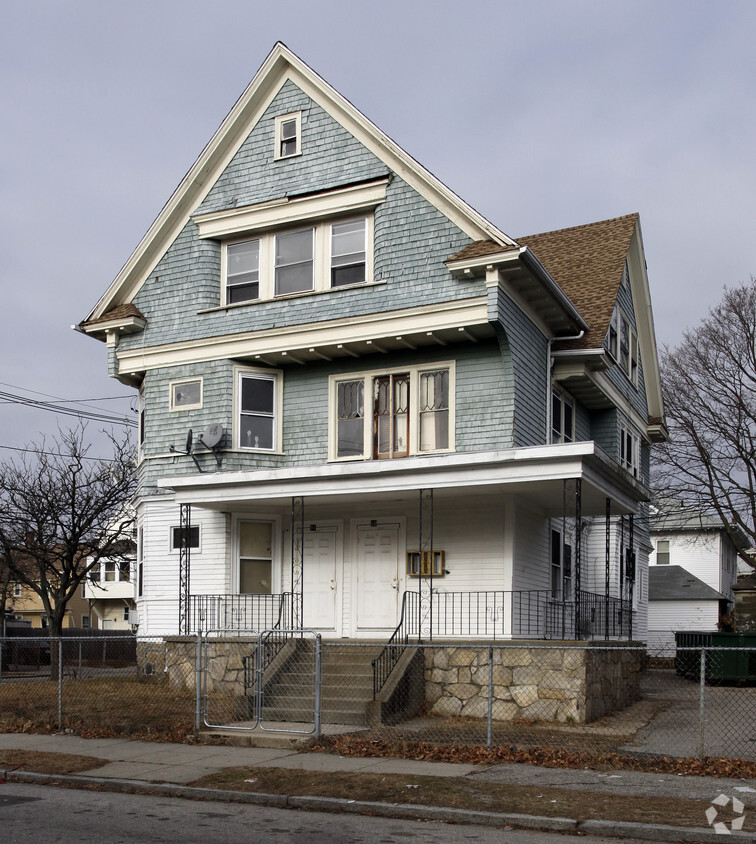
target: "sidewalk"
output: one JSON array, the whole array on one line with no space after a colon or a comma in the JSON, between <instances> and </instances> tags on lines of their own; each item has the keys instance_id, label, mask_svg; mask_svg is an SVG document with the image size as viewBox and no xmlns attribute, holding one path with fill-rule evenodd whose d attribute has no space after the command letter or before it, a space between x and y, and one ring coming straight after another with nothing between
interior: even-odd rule
<instances>
[{"instance_id":1,"label":"sidewalk","mask_svg":"<svg viewBox=\"0 0 756 844\"><path fill-rule=\"evenodd\" d=\"M80 755L102 759L105 765L70 776L40 776L26 770L7 773L8 780L59 781L72 785L155 790L165 794L206 799L236 799L324 810L377 812L391 816L408 816L535 828L551 829L661 841L722 841L711 828L705 828L705 817L698 829L624 822L586 821L580 824L570 818L512 815L394 804L364 803L333 798L289 797L282 801L282 796L188 788L184 785L228 768L272 768L321 772L364 773L440 777L546 788L553 787L598 794L695 800L708 804L721 793L743 802L746 816L756 814L756 780L693 777L629 771L608 772L547 768L521 764L477 765L384 758L339 757L333 754L300 752L291 749L154 743L116 739L86 739L71 735L0 734L0 751L12 750ZM732 833L728 840L754 841L753 833Z\"/></svg>"}]
</instances>

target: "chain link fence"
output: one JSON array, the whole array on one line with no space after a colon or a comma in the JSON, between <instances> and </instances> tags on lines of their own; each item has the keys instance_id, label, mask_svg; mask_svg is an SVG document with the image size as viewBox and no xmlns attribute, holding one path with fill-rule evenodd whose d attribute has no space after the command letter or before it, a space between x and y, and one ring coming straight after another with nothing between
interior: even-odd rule
<instances>
[{"instance_id":1,"label":"chain link fence","mask_svg":"<svg viewBox=\"0 0 756 844\"><path fill-rule=\"evenodd\" d=\"M384 649L382 643L326 641L314 634L246 631L175 639L119 637L11 638L0 640L0 729L7 731L70 731L85 735L120 735L183 740L196 730L289 731L317 737L339 735L356 742L401 744L408 742L571 752L612 753L634 757L712 757L756 761L756 648L680 647L655 651L620 643L526 642L409 644L397 646L387 680L376 680Z\"/></svg>"},{"instance_id":2,"label":"chain link fence","mask_svg":"<svg viewBox=\"0 0 756 844\"><path fill-rule=\"evenodd\" d=\"M0 638L0 731L29 731L74 732L82 735L148 737L182 740L194 730L196 719L196 684L178 684L169 680L169 648L162 639L137 639L133 636L96 636L89 635L58 638L32 636Z\"/></svg>"}]
</instances>

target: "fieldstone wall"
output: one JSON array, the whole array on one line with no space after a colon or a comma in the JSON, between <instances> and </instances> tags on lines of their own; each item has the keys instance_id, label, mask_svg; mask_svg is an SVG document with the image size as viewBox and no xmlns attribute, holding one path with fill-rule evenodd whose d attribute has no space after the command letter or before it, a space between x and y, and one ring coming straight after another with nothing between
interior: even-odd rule
<instances>
[{"instance_id":1,"label":"fieldstone wall","mask_svg":"<svg viewBox=\"0 0 756 844\"><path fill-rule=\"evenodd\" d=\"M163 642L137 642L137 658L140 676L162 675L170 686L192 690L196 689L197 649L197 637L169 637ZM251 641L240 639L215 641L203 639L203 649L206 653L207 663L207 691L239 695L244 693L244 672L243 657L253 656L256 648L256 639ZM206 657L203 652L203 666Z\"/></svg>"},{"instance_id":2,"label":"fieldstone wall","mask_svg":"<svg viewBox=\"0 0 756 844\"><path fill-rule=\"evenodd\" d=\"M489 658L493 657L493 720L507 721L519 718L555 722L586 723L625 706L638 699L642 652L618 646L599 649L592 645L574 646L519 643L515 646L476 647L451 645L433 647L425 649L425 677L426 699L432 713L441 716L487 718L490 673Z\"/></svg>"}]
</instances>

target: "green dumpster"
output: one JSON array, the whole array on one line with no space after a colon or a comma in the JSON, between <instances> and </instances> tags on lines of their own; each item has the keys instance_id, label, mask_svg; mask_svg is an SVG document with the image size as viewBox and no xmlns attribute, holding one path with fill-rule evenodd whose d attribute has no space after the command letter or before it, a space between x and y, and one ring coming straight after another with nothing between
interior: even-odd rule
<instances>
[{"instance_id":1,"label":"green dumpster","mask_svg":"<svg viewBox=\"0 0 756 844\"><path fill-rule=\"evenodd\" d=\"M675 635L677 649L675 663L677 673L687 678L696 680L700 680L700 648L707 648L705 668L707 682L748 683L756 682L756 633L705 632L679 631Z\"/></svg>"}]
</instances>

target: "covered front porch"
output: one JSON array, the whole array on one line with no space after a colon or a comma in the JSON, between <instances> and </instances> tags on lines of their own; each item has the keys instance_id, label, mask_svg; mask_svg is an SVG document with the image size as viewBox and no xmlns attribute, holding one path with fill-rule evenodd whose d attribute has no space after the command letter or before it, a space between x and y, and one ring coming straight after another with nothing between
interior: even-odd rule
<instances>
[{"instance_id":1,"label":"covered front porch","mask_svg":"<svg viewBox=\"0 0 756 844\"><path fill-rule=\"evenodd\" d=\"M197 514L214 511L227 514L234 545L229 556L237 574L224 579L231 589L191 589L192 543L180 543L178 629L181 635L216 630L316 629L328 638L367 638L395 642L461 639L612 639L633 637L632 599L635 577L634 514L646 491L589 442L486 453L290 469L196 475L162 482L174 490L187 537ZM239 570L245 564L244 525L264 520L272 525L271 575L266 590L245 590Z\"/></svg>"}]
</instances>

